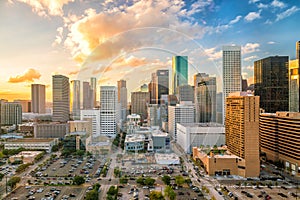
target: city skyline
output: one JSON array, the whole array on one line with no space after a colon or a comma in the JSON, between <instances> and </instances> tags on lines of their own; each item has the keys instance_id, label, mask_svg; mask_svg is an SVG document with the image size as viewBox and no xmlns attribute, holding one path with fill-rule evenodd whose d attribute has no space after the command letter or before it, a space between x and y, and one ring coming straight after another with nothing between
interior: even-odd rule
<instances>
[{"instance_id":1,"label":"city skyline","mask_svg":"<svg viewBox=\"0 0 300 200\"><path fill-rule=\"evenodd\" d=\"M247 78L249 83L253 83L253 71L254 61L268 56L281 55L289 56L291 61L296 57L295 44L299 39L297 35L299 29L296 23L299 16L299 2L273 0L269 1L262 1L252 0L243 2L207 1L198 1L194 2L184 1L171 2L167 1L155 2L145 1L131 2L124 4L107 1L103 2L87 1L53 1L53 4L42 1L38 3L23 3L17 0L0 1L1 25L6 28L2 31L0 64L2 71L0 78L0 94L2 98L10 100L17 99L30 99L30 84L42 84L46 85L47 102L51 101L51 75L58 74L66 75L72 80L86 81L91 77L96 77L98 81L98 93L100 85L116 85L117 80L123 79L127 81L128 91L133 91L145 83L150 83L151 74L158 69L172 69L172 55L178 55L189 56L189 83L192 83L193 75L200 72L216 76L218 85L217 91L221 91L222 51L222 45L241 45L242 61L242 75ZM110 47L108 51L102 52L103 48ZM148 12L143 12L146 7ZM133 39L139 41L136 44ZM23 23L19 23L21 18ZM290 31L292 26L294 31Z\"/></svg>"}]
</instances>

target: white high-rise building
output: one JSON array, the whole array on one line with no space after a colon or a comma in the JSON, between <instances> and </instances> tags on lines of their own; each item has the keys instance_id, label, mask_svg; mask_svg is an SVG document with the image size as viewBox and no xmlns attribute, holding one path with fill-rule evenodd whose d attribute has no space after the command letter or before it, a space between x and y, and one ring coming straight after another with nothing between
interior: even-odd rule
<instances>
[{"instance_id":1,"label":"white high-rise building","mask_svg":"<svg viewBox=\"0 0 300 200\"><path fill-rule=\"evenodd\" d=\"M70 99L70 110L73 117L73 119L79 119L80 117L80 81L78 80L72 80L71 82Z\"/></svg>"},{"instance_id":2,"label":"white high-rise building","mask_svg":"<svg viewBox=\"0 0 300 200\"><path fill-rule=\"evenodd\" d=\"M169 106L168 109L168 123L169 133L172 138L176 141L177 139L177 123L194 123L195 121L195 107L193 103L191 102L180 102L182 103L175 105L177 106Z\"/></svg>"},{"instance_id":3,"label":"white high-rise building","mask_svg":"<svg viewBox=\"0 0 300 200\"><path fill-rule=\"evenodd\" d=\"M223 119L224 119L223 123L225 123L225 105L226 99L229 95L231 93L235 92L239 92L242 90L241 81L241 47L239 46L223 46Z\"/></svg>"},{"instance_id":4,"label":"white high-rise building","mask_svg":"<svg viewBox=\"0 0 300 200\"><path fill-rule=\"evenodd\" d=\"M118 103L117 88L114 86L101 86L100 89L100 108L101 106L100 115L100 130L102 135L110 136L114 137L116 135L117 129L117 125L119 113L118 106L119 108L117 101Z\"/></svg>"},{"instance_id":5,"label":"white high-rise building","mask_svg":"<svg viewBox=\"0 0 300 200\"><path fill-rule=\"evenodd\" d=\"M81 120L86 120L88 118L92 118L92 136L99 136L100 134L100 110L98 109L93 109L91 110L81 110Z\"/></svg>"}]
</instances>

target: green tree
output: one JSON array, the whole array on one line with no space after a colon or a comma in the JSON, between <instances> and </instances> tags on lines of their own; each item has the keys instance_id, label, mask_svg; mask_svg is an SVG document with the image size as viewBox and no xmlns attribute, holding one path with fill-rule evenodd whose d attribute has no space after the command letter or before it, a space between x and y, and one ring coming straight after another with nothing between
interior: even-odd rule
<instances>
[{"instance_id":1,"label":"green tree","mask_svg":"<svg viewBox=\"0 0 300 200\"><path fill-rule=\"evenodd\" d=\"M171 180L170 176L165 175L162 177L162 181L167 185L170 185Z\"/></svg>"},{"instance_id":2,"label":"green tree","mask_svg":"<svg viewBox=\"0 0 300 200\"><path fill-rule=\"evenodd\" d=\"M3 179L4 175L5 174L0 173L0 181Z\"/></svg>"},{"instance_id":3,"label":"green tree","mask_svg":"<svg viewBox=\"0 0 300 200\"><path fill-rule=\"evenodd\" d=\"M150 200L165 200L165 198L163 196L162 192L157 191L153 191L149 193L151 194L149 196Z\"/></svg>"},{"instance_id":4,"label":"green tree","mask_svg":"<svg viewBox=\"0 0 300 200\"><path fill-rule=\"evenodd\" d=\"M164 191L165 195L168 197L169 197L170 200L175 200L176 198L176 194L173 189L169 186L167 186Z\"/></svg>"},{"instance_id":5,"label":"green tree","mask_svg":"<svg viewBox=\"0 0 300 200\"><path fill-rule=\"evenodd\" d=\"M75 176L73 182L74 185L80 185L84 183L85 183L85 178L81 176Z\"/></svg>"},{"instance_id":6,"label":"green tree","mask_svg":"<svg viewBox=\"0 0 300 200\"><path fill-rule=\"evenodd\" d=\"M7 185L11 187L12 188L13 188L17 185L16 184L20 182L21 178L19 177L13 176L15 177L10 178L8 182L7 181Z\"/></svg>"},{"instance_id":7,"label":"green tree","mask_svg":"<svg viewBox=\"0 0 300 200\"><path fill-rule=\"evenodd\" d=\"M139 177L136 179L136 183L142 185L144 185L144 178L143 177Z\"/></svg>"},{"instance_id":8,"label":"green tree","mask_svg":"<svg viewBox=\"0 0 300 200\"><path fill-rule=\"evenodd\" d=\"M180 176L176 176L175 179L175 183L180 186L184 184L185 182L185 180L182 176L178 175Z\"/></svg>"},{"instance_id":9,"label":"green tree","mask_svg":"<svg viewBox=\"0 0 300 200\"><path fill-rule=\"evenodd\" d=\"M94 190L89 191L86 195L86 200L97 200L98 198L98 191L93 189Z\"/></svg>"},{"instance_id":10,"label":"green tree","mask_svg":"<svg viewBox=\"0 0 300 200\"><path fill-rule=\"evenodd\" d=\"M122 184L127 184L128 180L129 179L125 177L121 177L119 181L121 185Z\"/></svg>"},{"instance_id":11,"label":"green tree","mask_svg":"<svg viewBox=\"0 0 300 200\"><path fill-rule=\"evenodd\" d=\"M52 152L57 152L59 150L59 146L57 145L53 145L52 150Z\"/></svg>"},{"instance_id":12,"label":"green tree","mask_svg":"<svg viewBox=\"0 0 300 200\"><path fill-rule=\"evenodd\" d=\"M144 185L151 186L153 186L155 182L155 179L148 177L144 180Z\"/></svg>"},{"instance_id":13,"label":"green tree","mask_svg":"<svg viewBox=\"0 0 300 200\"><path fill-rule=\"evenodd\" d=\"M85 153L85 151L83 150L76 150L75 155L82 157Z\"/></svg>"},{"instance_id":14,"label":"green tree","mask_svg":"<svg viewBox=\"0 0 300 200\"><path fill-rule=\"evenodd\" d=\"M16 172L19 173L24 171L32 164L28 163L26 164L22 164L17 167Z\"/></svg>"},{"instance_id":15,"label":"green tree","mask_svg":"<svg viewBox=\"0 0 300 200\"><path fill-rule=\"evenodd\" d=\"M185 178L185 183L189 184L193 182L190 180L192 179L188 178L186 180Z\"/></svg>"},{"instance_id":16,"label":"green tree","mask_svg":"<svg viewBox=\"0 0 300 200\"><path fill-rule=\"evenodd\" d=\"M93 190L94 190L98 191L101 186L99 183L97 183L93 185Z\"/></svg>"}]
</instances>

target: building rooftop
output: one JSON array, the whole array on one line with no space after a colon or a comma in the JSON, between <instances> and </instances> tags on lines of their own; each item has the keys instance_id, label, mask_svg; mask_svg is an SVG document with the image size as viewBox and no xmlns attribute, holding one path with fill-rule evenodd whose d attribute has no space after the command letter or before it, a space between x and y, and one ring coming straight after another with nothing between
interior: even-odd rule
<instances>
[{"instance_id":1,"label":"building rooftop","mask_svg":"<svg viewBox=\"0 0 300 200\"><path fill-rule=\"evenodd\" d=\"M169 134L160 130L153 130L152 132L152 136L157 137L167 137L168 135Z\"/></svg>"},{"instance_id":2,"label":"building rooftop","mask_svg":"<svg viewBox=\"0 0 300 200\"><path fill-rule=\"evenodd\" d=\"M210 122L211 123L179 123L183 126L188 127L224 127L224 125L222 124Z\"/></svg>"},{"instance_id":3,"label":"building rooftop","mask_svg":"<svg viewBox=\"0 0 300 200\"><path fill-rule=\"evenodd\" d=\"M136 134L132 135L126 135L125 142L125 143L128 142L137 142L144 141L145 140L145 136L140 134Z\"/></svg>"},{"instance_id":4,"label":"building rooftop","mask_svg":"<svg viewBox=\"0 0 300 200\"><path fill-rule=\"evenodd\" d=\"M21 139L10 139L5 143L33 143L50 142L58 138L23 138Z\"/></svg>"}]
</instances>

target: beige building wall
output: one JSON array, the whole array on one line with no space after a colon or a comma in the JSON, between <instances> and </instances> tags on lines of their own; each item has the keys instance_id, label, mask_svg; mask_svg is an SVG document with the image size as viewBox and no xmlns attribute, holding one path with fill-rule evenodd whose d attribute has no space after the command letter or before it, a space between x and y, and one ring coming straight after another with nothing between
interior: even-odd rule
<instances>
[{"instance_id":1,"label":"beige building wall","mask_svg":"<svg viewBox=\"0 0 300 200\"><path fill-rule=\"evenodd\" d=\"M258 177L260 172L259 145L259 116L260 112L259 103L259 96L251 96L247 93L243 92L242 93L234 93L229 95L226 100L226 119L225 124L226 144L230 152L235 155L245 160L245 174L241 175L244 177Z\"/></svg>"}]
</instances>

